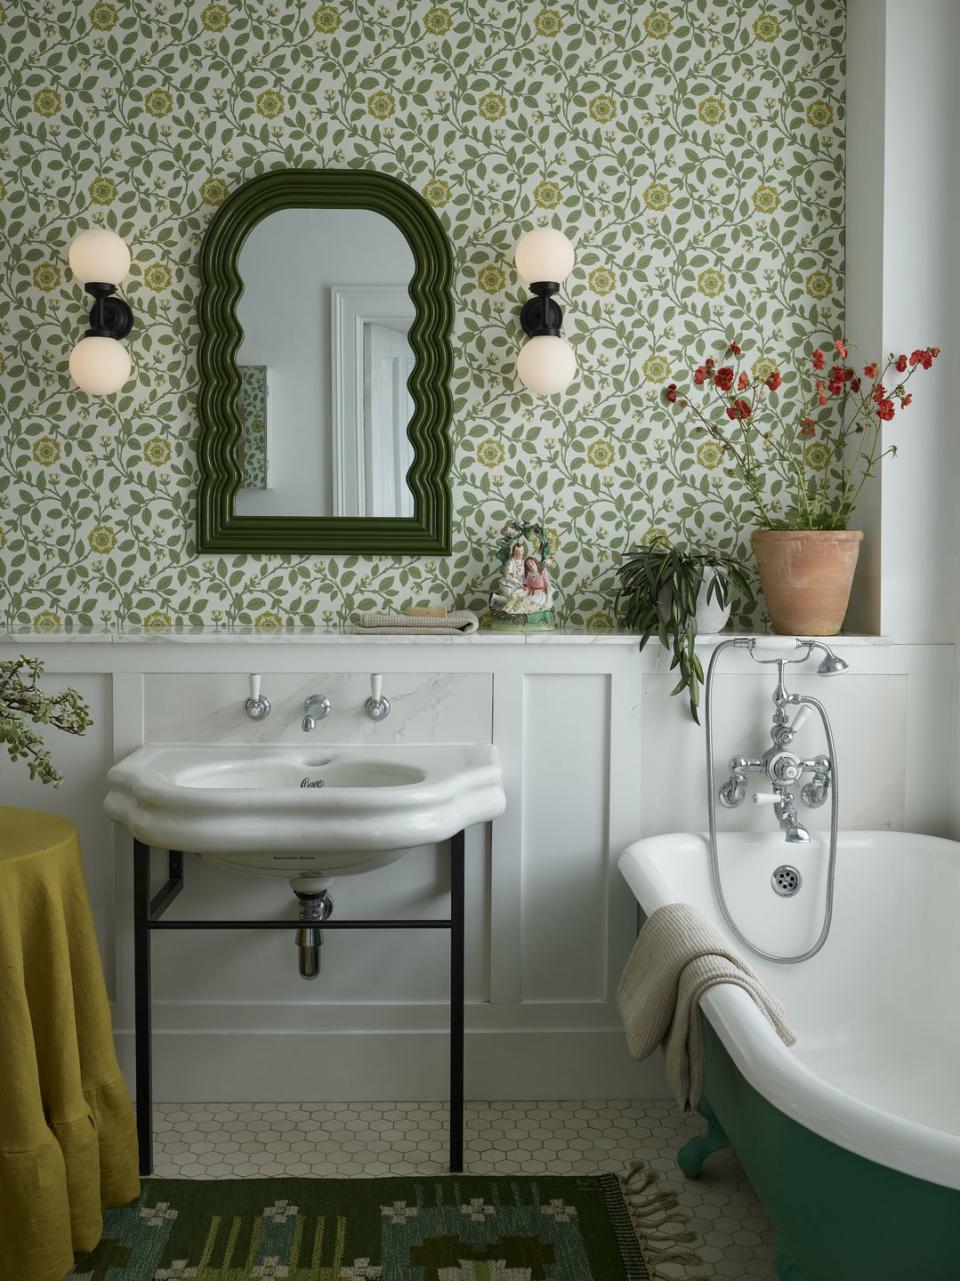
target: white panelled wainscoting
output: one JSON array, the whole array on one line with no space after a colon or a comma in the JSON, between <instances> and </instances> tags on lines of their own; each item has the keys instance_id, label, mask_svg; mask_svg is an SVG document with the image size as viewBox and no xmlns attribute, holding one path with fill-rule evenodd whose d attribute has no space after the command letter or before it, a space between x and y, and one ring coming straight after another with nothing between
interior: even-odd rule
<instances>
[{"instance_id":1,"label":"white panelled wainscoting","mask_svg":"<svg viewBox=\"0 0 960 1281\"><path fill-rule=\"evenodd\" d=\"M1 802L59 811L78 821L122 1062L133 1078L132 841L102 813L109 766L143 743L181 741L340 744L493 742L501 755L508 801L503 818L467 833L467 1098L652 1098L668 1093L658 1060L639 1065L629 1059L611 997L637 929L636 902L615 867L621 849L642 834L704 828L703 741L655 645L640 655L635 637L578 635L381 638L309 633L231 635L201 631L163 636L115 634L7 635L1 656L27 652L45 660L48 687L76 686L92 705L96 725L83 739L50 738L56 761L67 777L59 792L25 780L21 771L2 771ZM445 932L327 932L318 979L300 979L292 932L164 933L154 937L155 1098L162 1101L443 1099L446 1095L448 944ZM953 646L891 644L875 638L837 638L852 669L842 680L795 679L824 699L837 730L843 828L893 827L945 835L950 830ZM445 850L425 847L384 868L335 882L332 892L338 917L447 914ZM199 916L295 915L295 900L286 882L244 876L187 855L185 889L171 912ZM739 651L727 651L716 690L717 762L755 742L762 751L773 677ZM388 721L375 725L361 711L375 670L394 708ZM244 713L250 671L260 671L273 713L257 724ZM313 692L328 694L334 710L308 737L300 727L304 699ZM747 806L720 821L738 828L769 825L770 812ZM803 730L805 749L820 751L812 721ZM166 860L155 855L158 885Z\"/></svg>"}]
</instances>

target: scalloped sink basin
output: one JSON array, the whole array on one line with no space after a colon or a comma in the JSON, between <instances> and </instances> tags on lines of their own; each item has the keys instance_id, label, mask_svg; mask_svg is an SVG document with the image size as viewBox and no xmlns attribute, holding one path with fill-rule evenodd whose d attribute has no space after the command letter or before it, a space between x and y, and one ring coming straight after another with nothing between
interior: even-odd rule
<instances>
[{"instance_id":1,"label":"scalloped sink basin","mask_svg":"<svg viewBox=\"0 0 960 1281\"><path fill-rule=\"evenodd\" d=\"M140 748L109 770L106 812L143 842L156 847L188 851L253 874L286 878L298 884L385 866L416 846L444 841L468 826L498 817L506 807L497 749L482 745L351 747L327 746L321 750L287 746L166 744Z\"/></svg>"},{"instance_id":2,"label":"scalloped sink basin","mask_svg":"<svg viewBox=\"0 0 960 1281\"><path fill-rule=\"evenodd\" d=\"M210 789L268 789L293 787L304 788L375 788L415 784L425 781L424 770L383 760L338 760L328 757L303 761L275 762L220 761L187 768L180 775L178 781L181 786Z\"/></svg>"}]
</instances>

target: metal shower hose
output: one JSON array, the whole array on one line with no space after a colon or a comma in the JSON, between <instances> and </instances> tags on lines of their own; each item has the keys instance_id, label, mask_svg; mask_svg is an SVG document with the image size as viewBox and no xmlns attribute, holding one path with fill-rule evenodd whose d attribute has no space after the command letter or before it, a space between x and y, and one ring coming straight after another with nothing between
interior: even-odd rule
<instances>
[{"instance_id":1,"label":"metal shower hose","mask_svg":"<svg viewBox=\"0 0 960 1281\"><path fill-rule=\"evenodd\" d=\"M797 696L792 701L799 705L805 704L816 709L822 722L831 761L831 821L826 893L822 928L816 942L803 953L785 956L765 951L751 943L735 922L726 901L721 881L717 843L715 770L713 756L712 709L712 690L717 660L724 649L737 643L734 638L722 642L716 647L709 662L705 685L704 714L704 729L706 746L707 806L708 820L710 875L715 897L724 921L737 940L754 955L766 961L784 964L796 964L811 959L822 949L828 938L832 923L837 852L839 811L837 761L835 742L826 709L819 700L810 696Z\"/></svg>"}]
</instances>

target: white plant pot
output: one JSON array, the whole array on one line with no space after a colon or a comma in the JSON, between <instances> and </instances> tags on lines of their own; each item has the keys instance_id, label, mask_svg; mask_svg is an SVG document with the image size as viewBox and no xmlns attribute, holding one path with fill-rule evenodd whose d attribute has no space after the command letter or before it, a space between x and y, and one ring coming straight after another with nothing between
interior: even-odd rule
<instances>
[{"instance_id":1,"label":"white plant pot","mask_svg":"<svg viewBox=\"0 0 960 1281\"><path fill-rule=\"evenodd\" d=\"M713 569L707 567L698 594L696 616L696 629L698 634L713 634L721 631L729 620L731 609L729 594L725 605L720 607L715 597L707 598L710 585L717 572ZM659 609L662 615L669 615L671 593L668 587L661 592Z\"/></svg>"},{"instance_id":2,"label":"white plant pot","mask_svg":"<svg viewBox=\"0 0 960 1281\"><path fill-rule=\"evenodd\" d=\"M696 617L698 633L708 634L720 632L728 622L731 612L731 604L728 590L726 604L720 607L715 596L708 601L708 590L716 574L715 569L707 568L704 574L704 578L698 593Z\"/></svg>"}]
</instances>

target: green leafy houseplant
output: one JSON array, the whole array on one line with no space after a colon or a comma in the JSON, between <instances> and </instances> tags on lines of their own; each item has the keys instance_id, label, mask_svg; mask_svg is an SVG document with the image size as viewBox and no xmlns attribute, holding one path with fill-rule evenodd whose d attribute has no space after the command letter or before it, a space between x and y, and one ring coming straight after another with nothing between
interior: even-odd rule
<instances>
[{"instance_id":1,"label":"green leafy houseplant","mask_svg":"<svg viewBox=\"0 0 960 1281\"><path fill-rule=\"evenodd\" d=\"M43 661L22 656L16 659L0 662L0 742L5 742L11 761L25 759L30 777L57 786L62 782L63 775L54 767L50 753L39 733L27 724L28 720L37 725L47 725L74 735L81 735L94 723L89 708L77 691L68 688L55 695L47 695L38 684L44 669Z\"/></svg>"},{"instance_id":2,"label":"green leafy houseplant","mask_svg":"<svg viewBox=\"0 0 960 1281\"><path fill-rule=\"evenodd\" d=\"M654 634L672 655L670 670L679 670L679 681L671 692L673 696L687 689L692 718L699 724L698 707L704 672L695 650L698 596L707 573L712 571L705 599L725 608L732 583L751 601L751 588L742 564L738 559L711 551L674 547L662 541L631 552L618 569L620 584L617 596L617 608L624 625L641 633L640 650Z\"/></svg>"}]
</instances>

